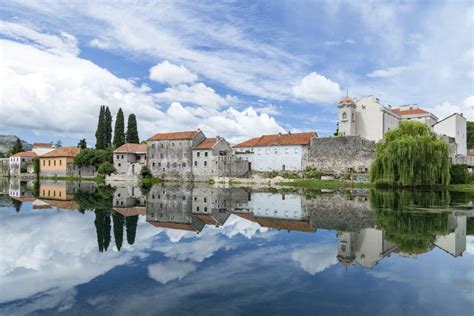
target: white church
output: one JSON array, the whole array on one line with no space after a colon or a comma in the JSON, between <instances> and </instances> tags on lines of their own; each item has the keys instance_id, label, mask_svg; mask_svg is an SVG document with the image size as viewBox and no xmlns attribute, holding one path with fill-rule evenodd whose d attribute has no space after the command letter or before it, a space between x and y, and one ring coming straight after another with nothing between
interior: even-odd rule
<instances>
[{"instance_id":1,"label":"white church","mask_svg":"<svg viewBox=\"0 0 474 316\"><path fill-rule=\"evenodd\" d=\"M404 105L395 109L390 106L383 105L377 97L373 96L366 96L359 99L353 99L347 96L339 102L339 121L338 119L339 134L347 136L360 136L366 139L378 142L384 138L385 133L397 127L400 121L416 120L425 123L437 134L447 136L453 139L456 145L456 154L466 156L467 154L467 140L466 119L462 113L455 113L441 120L440 120L433 114L424 110L416 105Z\"/></svg>"}]
</instances>

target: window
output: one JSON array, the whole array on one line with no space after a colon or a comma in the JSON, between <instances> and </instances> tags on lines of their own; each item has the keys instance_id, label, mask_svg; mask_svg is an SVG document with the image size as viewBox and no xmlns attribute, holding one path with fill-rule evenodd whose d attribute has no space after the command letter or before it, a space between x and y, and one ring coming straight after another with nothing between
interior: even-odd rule
<instances>
[{"instance_id":1,"label":"window","mask_svg":"<svg viewBox=\"0 0 474 316\"><path fill-rule=\"evenodd\" d=\"M173 143L172 141L172 147L176 146L175 145L174 141Z\"/></svg>"},{"instance_id":2,"label":"window","mask_svg":"<svg viewBox=\"0 0 474 316\"><path fill-rule=\"evenodd\" d=\"M54 166L56 166L56 160L54 160L53 163Z\"/></svg>"},{"instance_id":3,"label":"window","mask_svg":"<svg viewBox=\"0 0 474 316\"><path fill-rule=\"evenodd\" d=\"M197 166L198 165L197 161L194 161L194 166Z\"/></svg>"},{"instance_id":4,"label":"window","mask_svg":"<svg viewBox=\"0 0 474 316\"><path fill-rule=\"evenodd\" d=\"M207 161L204 161L204 166L207 166Z\"/></svg>"},{"instance_id":5,"label":"window","mask_svg":"<svg viewBox=\"0 0 474 316\"><path fill-rule=\"evenodd\" d=\"M206 158L208 156L208 152L205 152L204 155Z\"/></svg>"},{"instance_id":6,"label":"window","mask_svg":"<svg viewBox=\"0 0 474 316\"><path fill-rule=\"evenodd\" d=\"M199 205L197 208L196 206L196 211L199 212L200 210Z\"/></svg>"},{"instance_id":7,"label":"window","mask_svg":"<svg viewBox=\"0 0 474 316\"><path fill-rule=\"evenodd\" d=\"M200 152L197 152L197 157L200 157Z\"/></svg>"},{"instance_id":8,"label":"window","mask_svg":"<svg viewBox=\"0 0 474 316\"><path fill-rule=\"evenodd\" d=\"M43 166L45 166L46 161L44 159L43 162Z\"/></svg>"},{"instance_id":9,"label":"window","mask_svg":"<svg viewBox=\"0 0 474 316\"><path fill-rule=\"evenodd\" d=\"M124 155L121 155L121 159L124 159Z\"/></svg>"},{"instance_id":10,"label":"window","mask_svg":"<svg viewBox=\"0 0 474 316\"><path fill-rule=\"evenodd\" d=\"M161 167L161 163L159 161L158 163L158 167Z\"/></svg>"},{"instance_id":11,"label":"window","mask_svg":"<svg viewBox=\"0 0 474 316\"><path fill-rule=\"evenodd\" d=\"M204 207L204 212L207 212L207 207Z\"/></svg>"},{"instance_id":12,"label":"window","mask_svg":"<svg viewBox=\"0 0 474 316\"><path fill-rule=\"evenodd\" d=\"M270 153L270 149L268 147L266 150L267 155L268 154Z\"/></svg>"},{"instance_id":13,"label":"window","mask_svg":"<svg viewBox=\"0 0 474 316\"><path fill-rule=\"evenodd\" d=\"M289 148L285 148L285 154L287 154L288 156L289 152Z\"/></svg>"},{"instance_id":14,"label":"window","mask_svg":"<svg viewBox=\"0 0 474 316\"><path fill-rule=\"evenodd\" d=\"M299 149L297 148L295 148L294 151L295 154L299 153Z\"/></svg>"},{"instance_id":15,"label":"window","mask_svg":"<svg viewBox=\"0 0 474 316\"><path fill-rule=\"evenodd\" d=\"M48 160L48 166L51 166L51 162L52 161Z\"/></svg>"},{"instance_id":16,"label":"window","mask_svg":"<svg viewBox=\"0 0 474 316\"><path fill-rule=\"evenodd\" d=\"M155 162L154 163L153 161L152 166L155 167Z\"/></svg>"},{"instance_id":17,"label":"window","mask_svg":"<svg viewBox=\"0 0 474 316\"><path fill-rule=\"evenodd\" d=\"M59 160L59 166L63 165L62 164L62 160Z\"/></svg>"},{"instance_id":18,"label":"window","mask_svg":"<svg viewBox=\"0 0 474 316\"><path fill-rule=\"evenodd\" d=\"M177 163L175 163L177 162L173 163L173 168L176 168L177 167Z\"/></svg>"},{"instance_id":19,"label":"window","mask_svg":"<svg viewBox=\"0 0 474 316\"><path fill-rule=\"evenodd\" d=\"M205 203L207 202L207 198L205 198L203 199Z\"/></svg>"},{"instance_id":20,"label":"window","mask_svg":"<svg viewBox=\"0 0 474 316\"><path fill-rule=\"evenodd\" d=\"M151 148L154 150L155 148L155 144L152 144Z\"/></svg>"},{"instance_id":21,"label":"window","mask_svg":"<svg viewBox=\"0 0 474 316\"><path fill-rule=\"evenodd\" d=\"M160 154L160 158L163 159L163 154Z\"/></svg>"},{"instance_id":22,"label":"window","mask_svg":"<svg viewBox=\"0 0 474 316\"><path fill-rule=\"evenodd\" d=\"M343 112L342 116L342 120L347 120L347 113L345 112Z\"/></svg>"},{"instance_id":23,"label":"window","mask_svg":"<svg viewBox=\"0 0 474 316\"><path fill-rule=\"evenodd\" d=\"M164 148L164 144L161 144L161 148Z\"/></svg>"},{"instance_id":24,"label":"window","mask_svg":"<svg viewBox=\"0 0 474 316\"><path fill-rule=\"evenodd\" d=\"M121 163L118 163L118 167L121 167Z\"/></svg>"},{"instance_id":25,"label":"window","mask_svg":"<svg viewBox=\"0 0 474 316\"><path fill-rule=\"evenodd\" d=\"M186 163L182 163L182 167L185 168L186 168Z\"/></svg>"}]
</instances>

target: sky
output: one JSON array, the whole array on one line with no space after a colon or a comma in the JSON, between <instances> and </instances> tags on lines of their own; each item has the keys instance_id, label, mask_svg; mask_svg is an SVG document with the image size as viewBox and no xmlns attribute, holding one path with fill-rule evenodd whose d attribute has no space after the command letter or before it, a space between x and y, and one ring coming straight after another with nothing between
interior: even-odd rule
<instances>
[{"instance_id":1,"label":"sky","mask_svg":"<svg viewBox=\"0 0 474 316\"><path fill-rule=\"evenodd\" d=\"M0 134L13 134L32 142L62 140L63 144L76 145L80 138L86 138L89 145L95 144L95 132L100 105L108 105L114 116L121 107L127 117L131 112L137 115L140 139L145 139L158 132L202 129L208 137L223 136L233 143L263 134L291 131L315 131L321 136L332 135L336 129L338 100L345 95L357 98L367 95L376 95L384 105L417 104L442 118L456 112L462 113L470 120L474 120L474 4L470 1L282 1L119 1L13 1L3 2L0 9Z\"/></svg>"}]
</instances>

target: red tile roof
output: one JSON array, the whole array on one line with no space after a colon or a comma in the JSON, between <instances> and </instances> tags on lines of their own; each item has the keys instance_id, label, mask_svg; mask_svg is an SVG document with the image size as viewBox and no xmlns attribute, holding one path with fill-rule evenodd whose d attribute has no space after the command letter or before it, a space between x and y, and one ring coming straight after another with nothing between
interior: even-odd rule
<instances>
[{"instance_id":1,"label":"red tile roof","mask_svg":"<svg viewBox=\"0 0 474 316\"><path fill-rule=\"evenodd\" d=\"M339 103L350 103L354 102L353 99L349 98L351 97L345 96L347 97L342 98Z\"/></svg>"},{"instance_id":2,"label":"red tile roof","mask_svg":"<svg viewBox=\"0 0 474 316\"><path fill-rule=\"evenodd\" d=\"M426 114L430 114L430 113L424 110L419 108L406 110L403 110L399 108L397 109L392 109L392 113L393 112L399 115L413 115Z\"/></svg>"},{"instance_id":3,"label":"red tile roof","mask_svg":"<svg viewBox=\"0 0 474 316\"><path fill-rule=\"evenodd\" d=\"M146 216L146 208L144 207L136 207L124 208L120 208L116 207L118 208L114 208L115 211L121 214L126 217L131 216L139 215Z\"/></svg>"},{"instance_id":4,"label":"red tile roof","mask_svg":"<svg viewBox=\"0 0 474 316\"><path fill-rule=\"evenodd\" d=\"M181 140L192 139L201 131L184 131L184 132L164 133L158 133L149 138L148 141L172 140Z\"/></svg>"},{"instance_id":5,"label":"red tile roof","mask_svg":"<svg viewBox=\"0 0 474 316\"><path fill-rule=\"evenodd\" d=\"M215 218L210 215L195 215L196 217L197 218L205 224L210 225L218 225L218 223L215 219Z\"/></svg>"},{"instance_id":6,"label":"red tile roof","mask_svg":"<svg viewBox=\"0 0 474 316\"><path fill-rule=\"evenodd\" d=\"M44 158L63 157L73 157L77 156L80 152L80 148L76 147L60 147L48 153L44 154L39 157Z\"/></svg>"},{"instance_id":7,"label":"red tile roof","mask_svg":"<svg viewBox=\"0 0 474 316\"><path fill-rule=\"evenodd\" d=\"M236 145L233 147L257 147L277 145L308 145L313 137L317 137L317 133L313 132L305 132L303 133L294 133L267 135L263 135L257 138L253 138Z\"/></svg>"},{"instance_id":8,"label":"red tile roof","mask_svg":"<svg viewBox=\"0 0 474 316\"><path fill-rule=\"evenodd\" d=\"M304 221L296 220L292 220L278 219L262 217L256 217L257 223L264 227L279 229L289 230L290 231L313 232L315 231L308 222Z\"/></svg>"},{"instance_id":9,"label":"red tile roof","mask_svg":"<svg viewBox=\"0 0 474 316\"><path fill-rule=\"evenodd\" d=\"M33 146L33 148L51 148L53 147L51 143L34 143Z\"/></svg>"},{"instance_id":10,"label":"red tile roof","mask_svg":"<svg viewBox=\"0 0 474 316\"><path fill-rule=\"evenodd\" d=\"M247 220L257 223L257 221L253 215L249 213L233 213L236 215Z\"/></svg>"},{"instance_id":11,"label":"red tile roof","mask_svg":"<svg viewBox=\"0 0 474 316\"><path fill-rule=\"evenodd\" d=\"M128 143L122 145L116 149L115 148L114 152L127 153L147 153L147 145L145 144L140 144Z\"/></svg>"},{"instance_id":12,"label":"red tile roof","mask_svg":"<svg viewBox=\"0 0 474 316\"><path fill-rule=\"evenodd\" d=\"M212 149L218 141L217 138L207 138L205 139L194 148L196 149Z\"/></svg>"},{"instance_id":13,"label":"red tile roof","mask_svg":"<svg viewBox=\"0 0 474 316\"><path fill-rule=\"evenodd\" d=\"M20 152L13 155L10 157L37 157L37 154L36 153L32 151L27 151L29 152Z\"/></svg>"},{"instance_id":14,"label":"red tile roof","mask_svg":"<svg viewBox=\"0 0 474 316\"><path fill-rule=\"evenodd\" d=\"M48 204L53 207L66 210L78 210L79 208L79 206L75 201L71 200L62 200L44 199L40 199L44 202Z\"/></svg>"},{"instance_id":15,"label":"red tile roof","mask_svg":"<svg viewBox=\"0 0 474 316\"><path fill-rule=\"evenodd\" d=\"M156 227L161 228L165 228L181 230L194 231L196 231L196 229L190 224L169 223L154 221L147 221L151 224Z\"/></svg>"},{"instance_id":16,"label":"red tile roof","mask_svg":"<svg viewBox=\"0 0 474 316\"><path fill-rule=\"evenodd\" d=\"M33 202L37 199L33 196L29 197L11 197L12 199L22 202Z\"/></svg>"}]
</instances>

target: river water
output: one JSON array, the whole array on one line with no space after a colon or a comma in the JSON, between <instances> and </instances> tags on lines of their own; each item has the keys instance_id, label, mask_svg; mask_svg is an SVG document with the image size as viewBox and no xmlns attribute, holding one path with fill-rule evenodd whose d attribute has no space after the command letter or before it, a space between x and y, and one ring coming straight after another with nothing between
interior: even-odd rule
<instances>
[{"instance_id":1,"label":"river water","mask_svg":"<svg viewBox=\"0 0 474 316\"><path fill-rule=\"evenodd\" d=\"M212 187L205 184L169 184L143 188L123 184L113 187L93 184L55 181L28 182L0 180L0 315L52 314L95 315L185 315L261 315L474 315L474 194L443 191L314 191Z\"/></svg>"}]
</instances>

